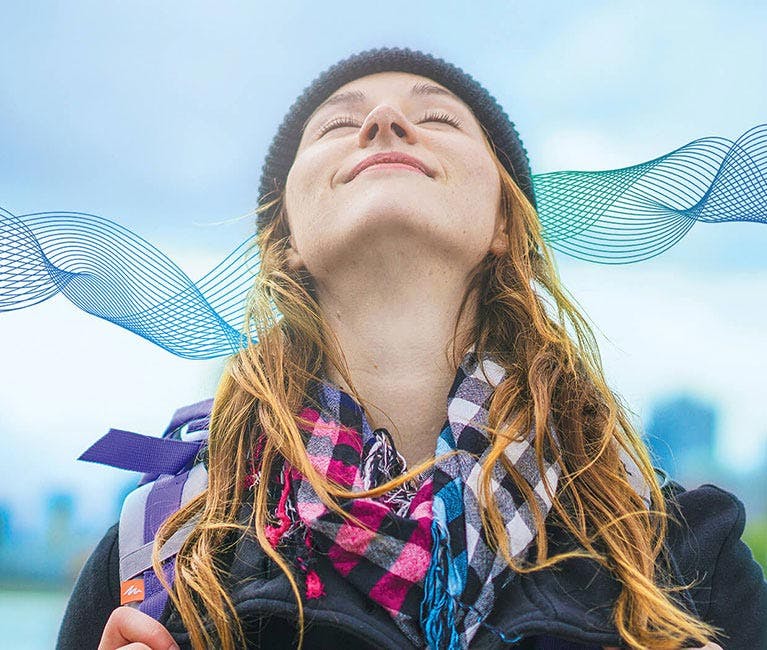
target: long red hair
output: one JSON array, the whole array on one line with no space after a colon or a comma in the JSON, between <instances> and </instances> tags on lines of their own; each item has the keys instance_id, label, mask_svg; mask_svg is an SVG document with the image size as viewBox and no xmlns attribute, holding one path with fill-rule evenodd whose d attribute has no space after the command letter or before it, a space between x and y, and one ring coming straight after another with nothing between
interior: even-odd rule
<instances>
[{"instance_id":1,"label":"long red hair","mask_svg":"<svg viewBox=\"0 0 767 650\"><path fill-rule=\"evenodd\" d=\"M490 351L509 373L493 394L489 418L492 451L481 477L481 515L489 536L516 572L537 571L578 555L592 558L613 573L623 586L612 610L615 627L631 648L676 649L691 641L704 646L719 631L679 607L670 595L683 586L667 587L658 561L669 518L648 451L629 418L630 411L606 384L597 345L590 327L560 283L552 253L543 238L537 212L503 166L488 135L486 145L498 168L508 248L504 255L487 255L477 268L463 300L462 312L472 291L478 298L478 317L469 332L455 331L454 367L473 341L480 356ZM283 458L307 477L324 503L343 516L336 500L363 495L346 493L321 478L308 460L297 418L309 379L318 379L325 362L333 365L364 409L368 407L356 390L337 341L325 321L308 274L290 271L285 254L289 233L283 194L262 205L256 212L278 207L277 216L256 236L262 262L248 300L245 331L257 335L258 341L229 358L216 392L210 425L208 489L162 525L155 543L154 568L162 577L157 550L192 515L200 519L177 555L175 584L171 594L196 650L216 646L231 650L244 645L242 624L222 583L227 571L220 557L242 535L252 535L289 579L295 598L300 644L303 638L304 607L292 568L270 544L264 532L269 520L267 481L259 481L254 489L252 522L237 520L246 495L243 485L256 432L264 438L259 475L270 476L275 463ZM553 449L563 473L553 499L552 516L579 541L579 550L549 556L543 520L529 486L505 459L503 449L518 434L529 431L534 422L538 463L543 475L543 448ZM537 526L537 556L528 566L515 563L509 554L505 528L490 488L491 468L500 461L532 504ZM619 456L621 448L636 462L650 489L654 506L650 512L631 486ZM364 495L379 495L422 472L426 463ZM551 437L552 425L559 439L559 447ZM274 305L283 316L275 318Z\"/></svg>"}]
</instances>

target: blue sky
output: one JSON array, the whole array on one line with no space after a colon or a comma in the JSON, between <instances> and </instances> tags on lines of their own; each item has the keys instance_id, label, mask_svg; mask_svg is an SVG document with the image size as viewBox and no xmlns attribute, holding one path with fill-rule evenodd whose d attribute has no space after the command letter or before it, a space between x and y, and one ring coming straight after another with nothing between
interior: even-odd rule
<instances>
[{"instance_id":1,"label":"blue sky","mask_svg":"<svg viewBox=\"0 0 767 650\"><path fill-rule=\"evenodd\" d=\"M356 2L161 2L105 3L74 1L3 3L0 13L0 206L18 214L51 210L88 212L119 221L164 250L195 278L205 272L250 233L254 208L263 157L282 117L301 90L327 66L354 52L378 46L407 46L433 53L467 70L496 96L515 122L530 155L533 172L608 169L644 162L706 135L734 139L767 119L767 5L761 2L438 2L367 4ZM715 402L722 410L721 457L732 466L753 467L763 457L767 432L763 368L767 367L764 327L767 314L767 225L750 223L697 224L676 246L654 260L619 267L594 265L557 255L562 279L598 328L608 379L642 419L660 394L685 389ZM179 360L124 330L81 313L60 297L27 310L0 314L0 431L4 445L0 499L25 506L28 519L37 516L36 498L47 490L75 486L92 515L105 510L99 493L124 479L118 472L74 462L73 458L111 426L153 433L162 428L175 407L211 395L221 363Z\"/></svg>"}]
</instances>

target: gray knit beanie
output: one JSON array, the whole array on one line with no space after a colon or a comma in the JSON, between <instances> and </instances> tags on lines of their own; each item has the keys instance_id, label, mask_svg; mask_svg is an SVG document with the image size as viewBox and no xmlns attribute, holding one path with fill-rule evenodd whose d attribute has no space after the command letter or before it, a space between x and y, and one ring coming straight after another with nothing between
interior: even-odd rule
<instances>
[{"instance_id":1,"label":"gray knit beanie","mask_svg":"<svg viewBox=\"0 0 767 650\"><path fill-rule=\"evenodd\" d=\"M316 107L342 86L355 79L379 72L390 71L407 72L427 77L439 83L459 96L472 110L477 119L489 133L503 165L532 204L536 206L528 157L514 124L493 96L471 76L460 68L441 59L417 50L396 47L371 49L353 55L335 64L316 77L291 106L271 144L264 162L259 189L259 204L273 200L284 187L302 136L302 127ZM276 216L276 207L258 214L257 226L258 231Z\"/></svg>"}]
</instances>

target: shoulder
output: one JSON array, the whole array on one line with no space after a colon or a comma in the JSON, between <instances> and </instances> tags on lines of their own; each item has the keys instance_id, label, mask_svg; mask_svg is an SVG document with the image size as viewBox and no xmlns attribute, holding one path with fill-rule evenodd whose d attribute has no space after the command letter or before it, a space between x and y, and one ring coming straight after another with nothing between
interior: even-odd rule
<instances>
[{"instance_id":1,"label":"shoulder","mask_svg":"<svg viewBox=\"0 0 767 650\"><path fill-rule=\"evenodd\" d=\"M743 503L735 494L713 484L704 484L694 489L687 489L672 479L664 488L667 501L668 511L672 518L668 534L686 537L688 542L700 541L699 551L704 552L714 552L729 538L735 536L740 537L745 527L746 515Z\"/></svg>"},{"instance_id":2,"label":"shoulder","mask_svg":"<svg viewBox=\"0 0 767 650\"><path fill-rule=\"evenodd\" d=\"M673 481L666 489L670 514L676 519L669 525L668 546L684 581L693 584L689 592L702 619L723 629L725 635L721 643L728 648L744 648L767 647L767 586L761 566L755 561L749 548L741 539L746 523L745 506L736 495L716 485L707 483L689 491Z\"/></svg>"},{"instance_id":3,"label":"shoulder","mask_svg":"<svg viewBox=\"0 0 767 650\"><path fill-rule=\"evenodd\" d=\"M704 484L694 489L686 489L674 481L670 481L663 489L667 499L666 503L670 517L667 541L680 565L690 564L711 574L715 570L724 550L739 540L745 528L746 516L745 508L741 500L734 494L718 486L711 484Z\"/></svg>"},{"instance_id":4,"label":"shoulder","mask_svg":"<svg viewBox=\"0 0 767 650\"><path fill-rule=\"evenodd\" d=\"M81 570L67 604L58 635L57 649L97 647L107 620L114 609L119 606L119 566L118 525L116 524L109 529L96 546Z\"/></svg>"}]
</instances>

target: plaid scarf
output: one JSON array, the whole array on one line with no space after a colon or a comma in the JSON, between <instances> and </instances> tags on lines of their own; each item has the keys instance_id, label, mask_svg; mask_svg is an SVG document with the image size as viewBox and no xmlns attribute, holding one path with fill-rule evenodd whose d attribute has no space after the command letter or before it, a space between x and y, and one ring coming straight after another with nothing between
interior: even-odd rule
<instances>
[{"instance_id":1,"label":"plaid scarf","mask_svg":"<svg viewBox=\"0 0 767 650\"><path fill-rule=\"evenodd\" d=\"M368 530L349 522L323 504L309 482L293 468L284 465L280 481L282 490L277 507L278 526L270 527L271 543L296 535L303 538L307 552L299 555L298 564L306 573L308 598L322 595L322 584L310 566L311 547L326 555L337 572L362 593L383 607L392 617L396 625L417 647L467 648L500 594L516 578L501 554L490 549L480 518L478 479L491 445L483 429L487 424L489 404L495 387L507 376L504 368L488 356L480 362L472 345L459 366L447 400L447 417L436 445L436 457L455 450L460 453L437 460L432 469L416 483L409 483L381 497L352 499L340 502L341 508L367 526ZM300 416L310 423L306 448L311 462L320 474L349 490L358 491L376 487L407 469L385 428L372 430L359 403L330 381L310 384L315 406L304 406ZM492 471L491 488L507 530L510 555L516 560L524 559L536 533L530 506L499 462ZM534 497L545 518L552 504L544 488L544 478L554 494L561 471L558 464L544 460L545 475L541 477L535 457L533 426L527 436L511 441L504 454L533 490ZM630 479L649 507L649 490L629 456L621 455Z\"/></svg>"}]
</instances>

